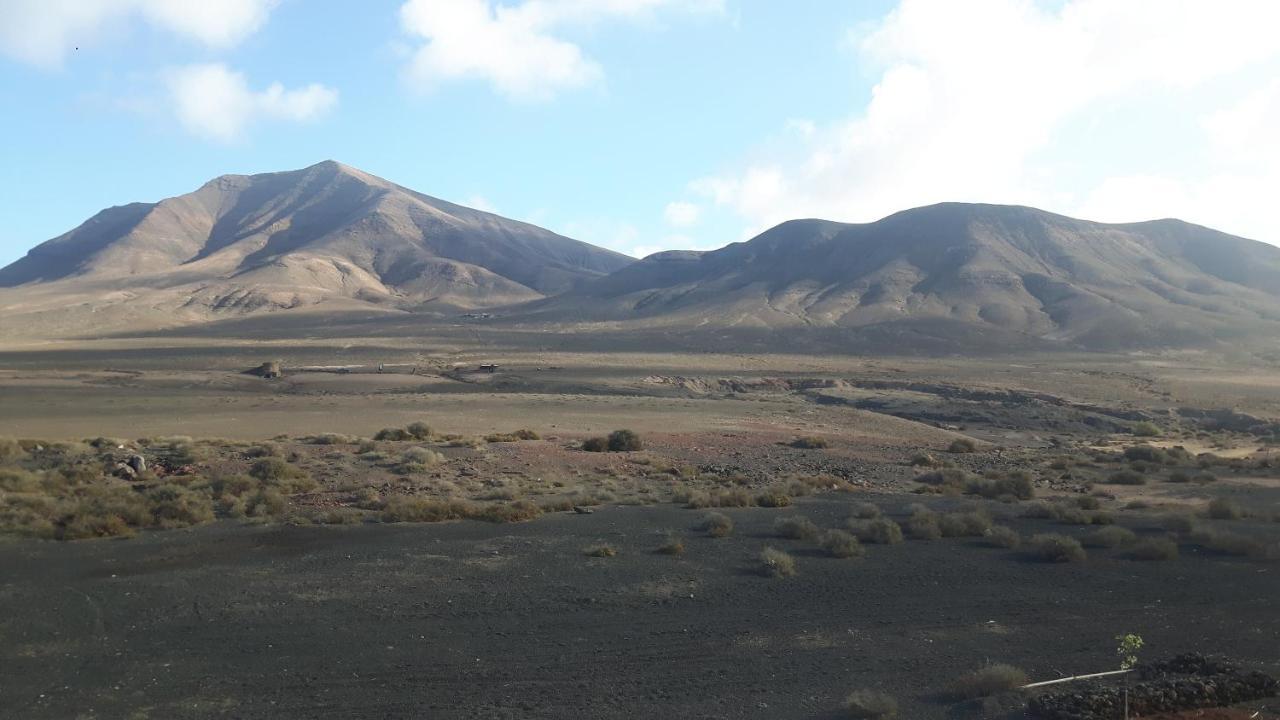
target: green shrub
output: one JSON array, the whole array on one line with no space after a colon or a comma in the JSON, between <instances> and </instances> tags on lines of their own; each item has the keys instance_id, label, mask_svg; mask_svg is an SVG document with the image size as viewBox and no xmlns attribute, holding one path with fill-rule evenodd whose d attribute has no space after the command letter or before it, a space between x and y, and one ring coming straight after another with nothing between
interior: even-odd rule
<instances>
[{"instance_id":1,"label":"green shrub","mask_svg":"<svg viewBox=\"0 0 1280 720\"><path fill-rule=\"evenodd\" d=\"M1142 421L1133 424L1130 429L1132 434L1139 437L1157 437L1162 435L1162 431L1158 426L1151 422L1147 421Z\"/></svg>"},{"instance_id":2,"label":"green shrub","mask_svg":"<svg viewBox=\"0 0 1280 720\"><path fill-rule=\"evenodd\" d=\"M643 449L643 444L639 435L630 430L623 429L614 431L608 436L607 443L607 447L610 452L623 452L638 451Z\"/></svg>"},{"instance_id":3,"label":"green shrub","mask_svg":"<svg viewBox=\"0 0 1280 720\"><path fill-rule=\"evenodd\" d=\"M965 454L975 452L977 448L977 444L973 439L967 438L960 438L953 441L947 448L947 452L954 454Z\"/></svg>"},{"instance_id":4,"label":"green shrub","mask_svg":"<svg viewBox=\"0 0 1280 720\"><path fill-rule=\"evenodd\" d=\"M1020 669L1006 664L993 664L979 669L958 679L951 684L949 693L953 698L961 700L980 698L1014 690L1028 683L1026 673Z\"/></svg>"},{"instance_id":5,"label":"green shrub","mask_svg":"<svg viewBox=\"0 0 1280 720\"><path fill-rule=\"evenodd\" d=\"M732 519L721 513L714 512L706 514L703 519L700 528L713 538L721 538L729 536L733 532L734 526Z\"/></svg>"},{"instance_id":6,"label":"green shrub","mask_svg":"<svg viewBox=\"0 0 1280 720\"><path fill-rule=\"evenodd\" d=\"M1050 533L1031 536L1028 544L1032 557L1043 562L1052 562L1056 563L1085 561L1087 555L1080 543L1074 538L1059 534Z\"/></svg>"},{"instance_id":7,"label":"green shrub","mask_svg":"<svg viewBox=\"0 0 1280 720\"><path fill-rule=\"evenodd\" d=\"M1163 561L1176 560L1179 555L1177 543L1168 538L1154 537L1143 539L1131 548L1127 554L1129 558L1141 561Z\"/></svg>"},{"instance_id":8,"label":"green shrub","mask_svg":"<svg viewBox=\"0 0 1280 720\"><path fill-rule=\"evenodd\" d=\"M837 558L849 558L862 556L865 551L856 537L846 531L835 529L831 529L822 534L819 545L830 555Z\"/></svg>"},{"instance_id":9,"label":"green shrub","mask_svg":"<svg viewBox=\"0 0 1280 720\"><path fill-rule=\"evenodd\" d=\"M895 522L886 518L879 518L870 520L858 521L850 520L849 528L860 541L875 544L897 544L902 542L903 536L901 527Z\"/></svg>"},{"instance_id":10,"label":"green shrub","mask_svg":"<svg viewBox=\"0 0 1280 720\"><path fill-rule=\"evenodd\" d=\"M891 696L878 691L864 689L853 692L846 699L844 704L845 714L854 720L894 720L898 717L899 707L897 701Z\"/></svg>"},{"instance_id":11,"label":"green shrub","mask_svg":"<svg viewBox=\"0 0 1280 720\"><path fill-rule=\"evenodd\" d=\"M791 442L791 446L800 449L824 449L830 446L825 438L817 436L803 436L795 439Z\"/></svg>"},{"instance_id":12,"label":"green shrub","mask_svg":"<svg viewBox=\"0 0 1280 720\"><path fill-rule=\"evenodd\" d=\"M765 547L759 555L762 573L768 576L777 578L794 576L796 572L795 561L790 555L783 551L770 547Z\"/></svg>"},{"instance_id":13,"label":"green shrub","mask_svg":"<svg viewBox=\"0 0 1280 720\"><path fill-rule=\"evenodd\" d=\"M1137 536L1128 529L1116 526L1108 526L1094 531L1085 537L1084 544L1095 547L1114 548L1132 544L1137 540Z\"/></svg>"},{"instance_id":14,"label":"green shrub","mask_svg":"<svg viewBox=\"0 0 1280 720\"><path fill-rule=\"evenodd\" d=\"M812 540L818 537L820 530L817 525L806 517L798 515L777 518L774 524L774 531L779 537L798 540Z\"/></svg>"}]
</instances>

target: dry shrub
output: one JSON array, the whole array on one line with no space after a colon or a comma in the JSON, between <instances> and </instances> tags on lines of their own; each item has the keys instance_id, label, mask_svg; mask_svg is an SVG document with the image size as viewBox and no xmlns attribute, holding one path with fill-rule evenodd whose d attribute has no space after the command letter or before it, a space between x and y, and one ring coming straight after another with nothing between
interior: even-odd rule
<instances>
[{"instance_id":1,"label":"dry shrub","mask_svg":"<svg viewBox=\"0 0 1280 720\"><path fill-rule=\"evenodd\" d=\"M861 519L874 519L882 516L881 508L873 503L867 502L857 502L852 505L852 516Z\"/></svg>"},{"instance_id":2,"label":"dry shrub","mask_svg":"<svg viewBox=\"0 0 1280 720\"><path fill-rule=\"evenodd\" d=\"M214 509L212 500L207 492L193 491L181 486L169 484L154 488L147 492L146 497L152 518L152 524L161 528L178 528L210 522L214 519Z\"/></svg>"},{"instance_id":3,"label":"dry shrub","mask_svg":"<svg viewBox=\"0 0 1280 720\"><path fill-rule=\"evenodd\" d=\"M1237 533L1207 528L1191 532L1190 540L1211 551L1226 555L1249 557L1258 560L1273 560L1280 556L1280 548L1274 545L1269 546L1260 540Z\"/></svg>"},{"instance_id":4,"label":"dry shrub","mask_svg":"<svg viewBox=\"0 0 1280 720\"><path fill-rule=\"evenodd\" d=\"M1101 508L1101 502L1097 497L1089 496L1083 496L1076 498L1076 504L1080 509L1087 510L1097 510Z\"/></svg>"},{"instance_id":5,"label":"dry shrub","mask_svg":"<svg viewBox=\"0 0 1280 720\"><path fill-rule=\"evenodd\" d=\"M1107 484L1130 485L1144 485L1148 482L1146 476L1138 472L1131 470L1122 470L1111 474L1104 480Z\"/></svg>"},{"instance_id":6,"label":"dry shrub","mask_svg":"<svg viewBox=\"0 0 1280 720\"><path fill-rule=\"evenodd\" d=\"M420 472L428 468L433 467L445 462L446 458L442 453L422 447L412 447L405 451L401 457L400 472L409 472L409 468L416 472Z\"/></svg>"},{"instance_id":7,"label":"dry shrub","mask_svg":"<svg viewBox=\"0 0 1280 720\"><path fill-rule=\"evenodd\" d=\"M7 463L15 462L26 457L26 452L17 441L11 438L4 437L0 437L0 462Z\"/></svg>"},{"instance_id":8,"label":"dry shrub","mask_svg":"<svg viewBox=\"0 0 1280 720\"><path fill-rule=\"evenodd\" d=\"M903 536L901 527L895 522L886 518L881 518L860 521L850 518L848 523L849 528L858 539L864 543L881 544L897 544L902 542Z\"/></svg>"},{"instance_id":9,"label":"dry shrub","mask_svg":"<svg viewBox=\"0 0 1280 720\"><path fill-rule=\"evenodd\" d=\"M1162 518L1161 523L1161 527L1171 532L1182 533L1190 533L1196 530L1196 519L1187 513L1172 513Z\"/></svg>"},{"instance_id":10,"label":"dry shrub","mask_svg":"<svg viewBox=\"0 0 1280 720\"><path fill-rule=\"evenodd\" d=\"M1078 540L1068 536L1052 533L1032 535L1028 543L1031 556L1038 561L1059 563L1084 561L1088 556Z\"/></svg>"},{"instance_id":11,"label":"dry shrub","mask_svg":"<svg viewBox=\"0 0 1280 720\"><path fill-rule=\"evenodd\" d=\"M1020 669L1007 664L992 664L972 672L954 681L949 687L949 696L959 700L981 698L1016 689L1028 683L1027 674Z\"/></svg>"},{"instance_id":12,"label":"dry shrub","mask_svg":"<svg viewBox=\"0 0 1280 720\"><path fill-rule=\"evenodd\" d=\"M953 512L944 514L939 517L939 527L944 537L982 537L991 527L991 517L983 510L972 510L961 512Z\"/></svg>"},{"instance_id":13,"label":"dry shrub","mask_svg":"<svg viewBox=\"0 0 1280 720\"><path fill-rule=\"evenodd\" d=\"M1168 538L1158 537L1142 539L1128 551L1127 556L1133 560L1146 561L1163 561L1176 560L1179 555L1177 543Z\"/></svg>"},{"instance_id":14,"label":"dry shrub","mask_svg":"<svg viewBox=\"0 0 1280 720\"><path fill-rule=\"evenodd\" d=\"M685 551L685 547L683 539L678 535L672 534L667 536L666 540L657 550L658 554L673 555L682 555Z\"/></svg>"},{"instance_id":15,"label":"dry shrub","mask_svg":"<svg viewBox=\"0 0 1280 720\"><path fill-rule=\"evenodd\" d=\"M774 531L779 537L797 540L814 540L820 533L819 527L806 517L797 515L778 518L774 524Z\"/></svg>"},{"instance_id":16,"label":"dry shrub","mask_svg":"<svg viewBox=\"0 0 1280 720\"><path fill-rule=\"evenodd\" d=\"M815 436L803 436L795 439L790 443L792 447L800 449L824 449L830 446L826 438Z\"/></svg>"},{"instance_id":17,"label":"dry shrub","mask_svg":"<svg viewBox=\"0 0 1280 720\"><path fill-rule=\"evenodd\" d=\"M402 428L385 428L378 431L374 436L374 440L379 441L406 441L415 439L413 435L408 431Z\"/></svg>"},{"instance_id":18,"label":"dry shrub","mask_svg":"<svg viewBox=\"0 0 1280 720\"><path fill-rule=\"evenodd\" d=\"M638 451L643 449L643 443L639 435L632 431L625 429L613 431L608 437L607 442L607 449L612 452L623 452Z\"/></svg>"},{"instance_id":19,"label":"dry shrub","mask_svg":"<svg viewBox=\"0 0 1280 720\"><path fill-rule=\"evenodd\" d=\"M783 551L770 547L765 547L759 555L762 573L768 576L777 578L794 576L796 572L795 561L790 555Z\"/></svg>"},{"instance_id":20,"label":"dry shrub","mask_svg":"<svg viewBox=\"0 0 1280 720\"><path fill-rule=\"evenodd\" d=\"M938 463L937 459L929 453L919 453L911 457L909 463L911 466L922 467L935 467Z\"/></svg>"},{"instance_id":21,"label":"dry shrub","mask_svg":"<svg viewBox=\"0 0 1280 720\"><path fill-rule=\"evenodd\" d=\"M315 488L315 483L305 471L278 457L264 457L253 464L249 471L249 475L265 484L273 485L288 493L303 492Z\"/></svg>"},{"instance_id":22,"label":"dry shrub","mask_svg":"<svg viewBox=\"0 0 1280 720\"><path fill-rule=\"evenodd\" d=\"M1216 498L1209 502L1206 511L1209 518L1221 520L1237 520L1245 517L1245 511L1239 504L1232 500L1227 498Z\"/></svg>"},{"instance_id":23,"label":"dry shrub","mask_svg":"<svg viewBox=\"0 0 1280 720\"><path fill-rule=\"evenodd\" d=\"M975 452L977 448L977 444L973 439L967 438L960 438L953 441L947 448L947 452L954 454L965 454Z\"/></svg>"},{"instance_id":24,"label":"dry shrub","mask_svg":"<svg viewBox=\"0 0 1280 720\"><path fill-rule=\"evenodd\" d=\"M830 529L823 533L819 543L823 550L833 557L842 558L860 557L866 552L856 537L845 531L837 529Z\"/></svg>"},{"instance_id":25,"label":"dry shrub","mask_svg":"<svg viewBox=\"0 0 1280 720\"><path fill-rule=\"evenodd\" d=\"M337 433L323 433L318 435L310 436L303 438L302 442L315 445L338 445L353 444L357 441L354 437Z\"/></svg>"},{"instance_id":26,"label":"dry shrub","mask_svg":"<svg viewBox=\"0 0 1280 720\"><path fill-rule=\"evenodd\" d=\"M1010 549L1017 548L1021 542L1021 536L1014 530L1006 526L994 526L987 531L984 536L986 544L994 547Z\"/></svg>"},{"instance_id":27,"label":"dry shrub","mask_svg":"<svg viewBox=\"0 0 1280 720\"><path fill-rule=\"evenodd\" d=\"M418 440L426 440L431 438L434 434L433 430L426 422L416 421L406 426L405 431L411 438Z\"/></svg>"},{"instance_id":28,"label":"dry shrub","mask_svg":"<svg viewBox=\"0 0 1280 720\"><path fill-rule=\"evenodd\" d=\"M604 452L608 450L608 442L607 438L601 437L591 437L582 441L581 450L588 452Z\"/></svg>"},{"instance_id":29,"label":"dry shrub","mask_svg":"<svg viewBox=\"0 0 1280 720\"><path fill-rule=\"evenodd\" d=\"M1012 498L1020 500L1028 500L1034 496L1034 489L1031 476L1024 472L1015 472L1003 477L993 478L971 477L964 485L964 491L968 494L974 494L993 499L1000 498Z\"/></svg>"},{"instance_id":30,"label":"dry shrub","mask_svg":"<svg viewBox=\"0 0 1280 720\"><path fill-rule=\"evenodd\" d=\"M732 519L721 513L713 512L705 515L700 526L703 531L713 538L721 538L729 536L733 532L734 526Z\"/></svg>"},{"instance_id":31,"label":"dry shrub","mask_svg":"<svg viewBox=\"0 0 1280 720\"><path fill-rule=\"evenodd\" d=\"M467 503L458 500L400 496L392 496L383 503L380 518L383 522L438 522L468 517L472 512Z\"/></svg>"},{"instance_id":32,"label":"dry shrub","mask_svg":"<svg viewBox=\"0 0 1280 720\"><path fill-rule=\"evenodd\" d=\"M254 445L245 450L244 454L247 458L284 457L284 449L277 443L268 441Z\"/></svg>"},{"instance_id":33,"label":"dry shrub","mask_svg":"<svg viewBox=\"0 0 1280 720\"><path fill-rule=\"evenodd\" d=\"M755 499L757 505L761 507L770 508L778 508L787 507L792 504L792 498L782 488L770 488L758 495Z\"/></svg>"},{"instance_id":34,"label":"dry shrub","mask_svg":"<svg viewBox=\"0 0 1280 720\"><path fill-rule=\"evenodd\" d=\"M360 509L345 507L338 507L319 510L310 515L310 519L314 524L333 525L348 525L359 524L364 521L365 515Z\"/></svg>"},{"instance_id":35,"label":"dry shrub","mask_svg":"<svg viewBox=\"0 0 1280 720\"><path fill-rule=\"evenodd\" d=\"M1098 529L1085 536L1084 544L1095 547L1110 548L1115 548L1132 544L1137 540L1137 536L1128 529L1116 526L1110 526Z\"/></svg>"},{"instance_id":36,"label":"dry shrub","mask_svg":"<svg viewBox=\"0 0 1280 720\"><path fill-rule=\"evenodd\" d=\"M855 720L895 720L898 716L899 707L895 698L882 692L866 689L852 692L844 701L844 709L847 716Z\"/></svg>"},{"instance_id":37,"label":"dry shrub","mask_svg":"<svg viewBox=\"0 0 1280 720\"><path fill-rule=\"evenodd\" d=\"M923 540L936 540L942 538L942 531L939 520L939 514L924 508L919 508L910 516L905 525L905 529L908 536L914 539Z\"/></svg>"},{"instance_id":38,"label":"dry shrub","mask_svg":"<svg viewBox=\"0 0 1280 720\"><path fill-rule=\"evenodd\" d=\"M539 518L543 513L542 508L536 504L527 500L517 500L506 504L491 504L482 506L471 515L472 519L496 523L504 523L523 522Z\"/></svg>"},{"instance_id":39,"label":"dry shrub","mask_svg":"<svg viewBox=\"0 0 1280 720\"><path fill-rule=\"evenodd\" d=\"M584 552L588 557L605 558L615 557L619 552L613 547L606 544L599 545L587 548Z\"/></svg>"}]
</instances>

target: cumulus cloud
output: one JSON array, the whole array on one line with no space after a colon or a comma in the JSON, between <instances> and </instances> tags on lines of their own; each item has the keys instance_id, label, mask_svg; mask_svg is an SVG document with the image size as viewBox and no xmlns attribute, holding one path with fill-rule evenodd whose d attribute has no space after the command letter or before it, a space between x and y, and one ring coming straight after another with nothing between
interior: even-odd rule
<instances>
[{"instance_id":1,"label":"cumulus cloud","mask_svg":"<svg viewBox=\"0 0 1280 720\"><path fill-rule=\"evenodd\" d=\"M249 125L260 119L274 119L298 122L313 120L327 113L337 104L338 94L336 90L317 84L290 90L275 82L262 91L251 90L244 76L220 63L191 65L173 69L165 75L174 113L181 124L189 131L198 136L222 142L232 142L238 139Z\"/></svg>"},{"instance_id":2,"label":"cumulus cloud","mask_svg":"<svg viewBox=\"0 0 1280 720\"><path fill-rule=\"evenodd\" d=\"M598 82L604 75L602 67L574 43L562 36L563 31L608 20L642 20L665 8L689 12L721 11L723 0L531 0L506 5L489 0L409 0L400 9L401 29L422 43L413 53L407 68L407 77L416 86L427 90L447 81L474 79L487 81L502 95L519 100L545 100L562 91L580 88Z\"/></svg>"},{"instance_id":3,"label":"cumulus cloud","mask_svg":"<svg viewBox=\"0 0 1280 720\"><path fill-rule=\"evenodd\" d=\"M257 30L264 24L277 0L77 0L4 0L0 5L0 52L20 61L46 67L58 67L72 48L90 44L110 27L140 20L153 27L217 48L232 46Z\"/></svg>"},{"instance_id":4,"label":"cumulus cloud","mask_svg":"<svg viewBox=\"0 0 1280 720\"><path fill-rule=\"evenodd\" d=\"M1258 188L1278 187L1280 92L1272 79L1280 73L1280 43L1274 42L1274 28L1280 26L1280 4L1242 0L1162 2L1147 0L1069 0L1051 5L1022 0L904 0L880 22L861 27L849 37L861 65L878 77L869 97L852 99L861 109L843 121L799 134L790 151L694 182L692 189L741 216L751 232L793 217L814 216L865 222L903 208L948 200L1026 203L1104 220L1135 220L1155 216L1175 216L1280 243L1280 219L1264 217Z\"/></svg>"},{"instance_id":5,"label":"cumulus cloud","mask_svg":"<svg viewBox=\"0 0 1280 720\"><path fill-rule=\"evenodd\" d=\"M677 227L689 227L697 224L700 214L700 207L692 202L676 201L667 204L664 209L664 220L670 225Z\"/></svg>"}]
</instances>

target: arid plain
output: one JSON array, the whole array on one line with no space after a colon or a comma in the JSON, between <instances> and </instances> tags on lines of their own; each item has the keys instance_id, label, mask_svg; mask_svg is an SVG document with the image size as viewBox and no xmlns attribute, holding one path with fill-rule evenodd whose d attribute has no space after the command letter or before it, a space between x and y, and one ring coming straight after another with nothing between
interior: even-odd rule
<instances>
[{"instance_id":1,"label":"arid plain","mask_svg":"<svg viewBox=\"0 0 1280 720\"><path fill-rule=\"evenodd\" d=\"M547 328L540 332L471 320L409 327L372 321L364 335L307 337L308 326L277 327L266 342L212 327L130 338L14 344L0 355L0 436L20 438L18 467L115 467L140 454L149 468L114 480L153 499L122 527L31 522L0 542L4 706L20 717L497 717L630 716L638 706L684 717L839 717L847 695L863 688L895 697L905 717L1023 717L1026 698L1013 693L966 701L961 677L993 664L1014 666L1030 681L1112 668L1116 634L1140 633L1154 659L1189 652L1223 654L1274 673L1280 536L1280 384L1271 361L1193 352L959 357L690 351L676 342ZM588 452L583 442L623 428L635 432L642 450ZM1081 540L1082 559L1054 557L1045 535ZM284 376L268 379L245 371L279 360ZM129 538L47 542L73 532ZM24 521L11 501L5 522ZM761 553L783 551L783 568Z\"/></svg>"}]
</instances>

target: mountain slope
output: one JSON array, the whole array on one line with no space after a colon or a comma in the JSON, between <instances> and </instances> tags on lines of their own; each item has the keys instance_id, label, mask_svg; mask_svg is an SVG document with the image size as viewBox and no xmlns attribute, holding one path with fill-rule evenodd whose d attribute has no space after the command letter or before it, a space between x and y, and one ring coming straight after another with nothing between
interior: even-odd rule
<instances>
[{"instance_id":1,"label":"mountain slope","mask_svg":"<svg viewBox=\"0 0 1280 720\"><path fill-rule=\"evenodd\" d=\"M207 319L220 313L299 307L325 302L354 306L475 308L532 300L568 290L577 283L607 274L633 261L626 256L554 234L546 230L423 195L336 162L328 161L297 171L216 178L192 193L150 204L138 203L104 210L75 229L36 247L25 257L0 271L0 310L31 310L42 306L41 297L60 304L71 297L98 310L110 308L124 315L173 312L179 321Z\"/></svg>"},{"instance_id":2,"label":"mountain slope","mask_svg":"<svg viewBox=\"0 0 1280 720\"><path fill-rule=\"evenodd\" d=\"M907 323L958 336L978 330L1091 348L1192 344L1242 337L1280 327L1280 249L1175 220L1116 225L1078 220L1025 207L948 203L905 211L869 224L846 224L817 220L787 221L747 242L704 253L661 252L559 297L530 304L528 317L562 321L619 321L673 327L791 328L868 328Z\"/></svg>"}]
</instances>

